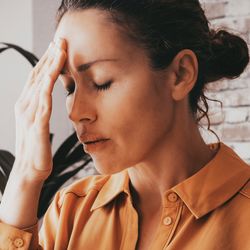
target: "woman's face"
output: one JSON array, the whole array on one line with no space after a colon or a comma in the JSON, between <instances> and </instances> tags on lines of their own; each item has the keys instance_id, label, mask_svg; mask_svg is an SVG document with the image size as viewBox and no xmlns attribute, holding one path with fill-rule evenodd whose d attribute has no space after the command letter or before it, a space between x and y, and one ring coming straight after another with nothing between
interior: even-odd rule
<instances>
[{"instance_id":1,"label":"woman's face","mask_svg":"<svg viewBox=\"0 0 250 250\"><path fill-rule=\"evenodd\" d=\"M157 153L166 140L173 124L173 104L169 82L170 77L169 72L155 72L150 69L149 62L143 50L130 41L116 25L109 22L104 18L105 12L91 9L82 11L69 12L64 15L58 27L55 37L64 38L67 42L67 61L61 76L61 80L65 88L71 90L66 99L67 111L77 133L79 140L83 142L95 140L99 138L109 139L104 142L93 144L84 144L85 151L90 154L98 171L105 174L115 173L129 167L145 162ZM96 85L101 85L107 83L106 88L98 90ZM97 62L91 65L82 66L91 62Z\"/></svg>"}]
</instances>

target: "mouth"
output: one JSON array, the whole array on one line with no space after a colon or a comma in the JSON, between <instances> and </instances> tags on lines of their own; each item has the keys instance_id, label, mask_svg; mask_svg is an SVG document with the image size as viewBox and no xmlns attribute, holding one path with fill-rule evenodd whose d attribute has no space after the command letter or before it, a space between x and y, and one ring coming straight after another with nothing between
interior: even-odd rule
<instances>
[{"instance_id":1,"label":"mouth","mask_svg":"<svg viewBox=\"0 0 250 250\"><path fill-rule=\"evenodd\" d=\"M92 154L96 152L101 152L106 149L105 148L109 147L110 143L109 144L110 139L97 139L99 140L90 141L86 141L82 143L84 147L84 151L87 153Z\"/></svg>"},{"instance_id":2,"label":"mouth","mask_svg":"<svg viewBox=\"0 0 250 250\"><path fill-rule=\"evenodd\" d=\"M110 139L98 139L94 141L84 141L83 143L88 145L89 144L97 144L95 143L106 141Z\"/></svg>"}]
</instances>

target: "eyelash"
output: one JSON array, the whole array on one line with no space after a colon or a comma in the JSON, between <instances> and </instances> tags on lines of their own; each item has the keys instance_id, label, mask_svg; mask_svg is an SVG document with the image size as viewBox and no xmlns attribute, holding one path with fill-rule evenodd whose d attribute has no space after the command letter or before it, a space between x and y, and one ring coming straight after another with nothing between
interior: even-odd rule
<instances>
[{"instance_id":1,"label":"eyelash","mask_svg":"<svg viewBox=\"0 0 250 250\"><path fill-rule=\"evenodd\" d=\"M99 91L104 91L109 89L112 83L112 81L108 81L104 83L100 85L99 85L95 83L94 85L98 92Z\"/></svg>"},{"instance_id":2,"label":"eyelash","mask_svg":"<svg viewBox=\"0 0 250 250\"><path fill-rule=\"evenodd\" d=\"M105 82L106 83L100 85L95 83L94 84L94 88L98 91L104 91L109 89L112 83L112 81L109 81ZM74 91L74 86L72 83L73 87L71 86L66 87L66 96L67 96L71 95Z\"/></svg>"}]
</instances>

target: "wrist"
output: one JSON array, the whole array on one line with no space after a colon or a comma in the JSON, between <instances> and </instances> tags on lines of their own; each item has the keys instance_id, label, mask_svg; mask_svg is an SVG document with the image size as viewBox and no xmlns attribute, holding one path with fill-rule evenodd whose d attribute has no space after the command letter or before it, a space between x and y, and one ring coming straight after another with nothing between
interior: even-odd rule
<instances>
[{"instance_id":1,"label":"wrist","mask_svg":"<svg viewBox=\"0 0 250 250\"><path fill-rule=\"evenodd\" d=\"M47 178L48 176L47 171L36 170L35 171L33 166L23 161L16 160L10 173L9 180L8 182L11 181L15 183L20 186L27 187L42 188L44 182Z\"/></svg>"}]
</instances>

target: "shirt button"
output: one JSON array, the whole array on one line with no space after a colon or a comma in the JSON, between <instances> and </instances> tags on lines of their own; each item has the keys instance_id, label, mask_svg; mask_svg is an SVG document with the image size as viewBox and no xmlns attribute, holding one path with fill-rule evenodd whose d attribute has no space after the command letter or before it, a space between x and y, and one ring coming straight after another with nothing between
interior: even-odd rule
<instances>
[{"instance_id":1,"label":"shirt button","mask_svg":"<svg viewBox=\"0 0 250 250\"><path fill-rule=\"evenodd\" d=\"M171 202L176 202L178 200L178 196L174 193L170 193L168 196L168 200Z\"/></svg>"},{"instance_id":2,"label":"shirt button","mask_svg":"<svg viewBox=\"0 0 250 250\"><path fill-rule=\"evenodd\" d=\"M168 216L164 218L163 223L164 225L168 226L172 224L172 218Z\"/></svg>"},{"instance_id":3,"label":"shirt button","mask_svg":"<svg viewBox=\"0 0 250 250\"><path fill-rule=\"evenodd\" d=\"M24 243L23 239L19 238L16 238L14 241L14 246L18 248L21 248L24 244Z\"/></svg>"}]
</instances>

